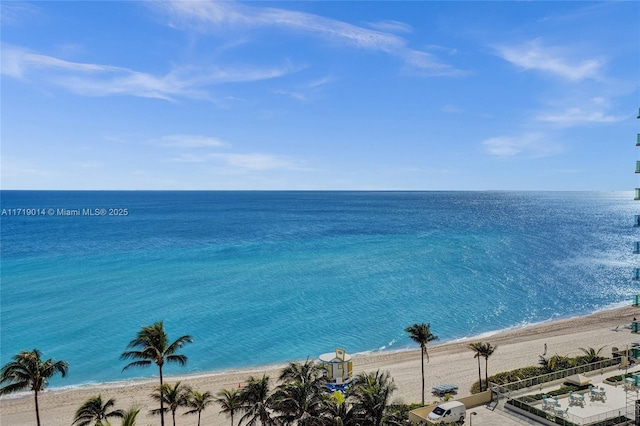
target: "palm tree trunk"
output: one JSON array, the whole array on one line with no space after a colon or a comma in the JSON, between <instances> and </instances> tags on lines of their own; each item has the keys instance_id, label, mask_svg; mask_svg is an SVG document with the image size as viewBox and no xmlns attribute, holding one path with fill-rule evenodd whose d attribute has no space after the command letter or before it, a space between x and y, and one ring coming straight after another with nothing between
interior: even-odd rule
<instances>
[{"instance_id":1,"label":"palm tree trunk","mask_svg":"<svg viewBox=\"0 0 640 426\"><path fill-rule=\"evenodd\" d=\"M34 391L35 410L36 412L37 426L39 426L41 425L39 413L38 395L38 391L36 388Z\"/></svg>"},{"instance_id":2,"label":"palm tree trunk","mask_svg":"<svg viewBox=\"0 0 640 426\"><path fill-rule=\"evenodd\" d=\"M422 348L421 364L422 380L422 404L424 407L425 401L425 382L424 363L424 348Z\"/></svg>"},{"instance_id":3,"label":"palm tree trunk","mask_svg":"<svg viewBox=\"0 0 640 426\"><path fill-rule=\"evenodd\" d=\"M172 409L172 414L173 426L176 426L175 412L177 411L173 410Z\"/></svg>"},{"instance_id":4,"label":"palm tree trunk","mask_svg":"<svg viewBox=\"0 0 640 426\"><path fill-rule=\"evenodd\" d=\"M482 387L481 370L480 359L481 358L477 357L478 367L479 385L479 389L481 393L482 391Z\"/></svg>"},{"instance_id":5,"label":"palm tree trunk","mask_svg":"<svg viewBox=\"0 0 640 426\"><path fill-rule=\"evenodd\" d=\"M161 426L164 426L164 413L163 394L163 380L162 367L163 366L159 365L160 389L160 404Z\"/></svg>"},{"instance_id":6,"label":"palm tree trunk","mask_svg":"<svg viewBox=\"0 0 640 426\"><path fill-rule=\"evenodd\" d=\"M232 411L230 415L231 421L231 426L233 426L234 422L233 416L233 412Z\"/></svg>"},{"instance_id":7,"label":"palm tree trunk","mask_svg":"<svg viewBox=\"0 0 640 426\"><path fill-rule=\"evenodd\" d=\"M488 358L489 357L485 358L485 390L488 389Z\"/></svg>"},{"instance_id":8,"label":"palm tree trunk","mask_svg":"<svg viewBox=\"0 0 640 426\"><path fill-rule=\"evenodd\" d=\"M198 421L197 426L200 426L201 414L200 410L198 413Z\"/></svg>"}]
</instances>

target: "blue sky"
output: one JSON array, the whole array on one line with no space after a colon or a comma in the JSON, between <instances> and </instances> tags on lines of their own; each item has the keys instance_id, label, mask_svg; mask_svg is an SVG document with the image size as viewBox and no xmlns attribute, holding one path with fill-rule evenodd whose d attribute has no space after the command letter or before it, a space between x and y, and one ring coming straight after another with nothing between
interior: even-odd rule
<instances>
[{"instance_id":1,"label":"blue sky","mask_svg":"<svg viewBox=\"0 0 640 426\"><path fill-rule=\"evenodd\" d=\"M633 172L640 150L634 144L640 129L640 2L215 2L203 1L147 2L2 2L1 159L3 189L91 189L494 190L630 190L638 186Z\"/></svg>"}]
</instances>

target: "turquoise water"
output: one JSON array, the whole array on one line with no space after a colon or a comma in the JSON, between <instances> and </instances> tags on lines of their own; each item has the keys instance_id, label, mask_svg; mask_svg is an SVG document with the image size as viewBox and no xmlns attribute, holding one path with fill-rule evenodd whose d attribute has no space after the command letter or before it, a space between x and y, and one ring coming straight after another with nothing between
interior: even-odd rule
<instances>
[{"instance_id":1,"label":"turquoise water","mask_svg":"<svg viewBox=\"0 0 640 426\"><path fill-rule=\"evenodd\" d=\"M1 191L1 205L1 361L3 365L16 352L38 348L47 356L70 362L69 376L53 381L54 387L113 381L156 375L155 368L121 372L124 363L118 358L141 327L163 319L170 338L190 333L196 342L182 351L190 358L186 368L169 368L169 373L193 373L304 359L344 346L350 353L414 348L403 329L416 322L429 322L442 342L553 319L589 313L628 302L638 290L632 281L635 206L630 192L146 192ZM20 208L38 209L35 216L20 215ZM60 209L79 212L79 216L63 216Z\"/></svg>"}]
</instances>

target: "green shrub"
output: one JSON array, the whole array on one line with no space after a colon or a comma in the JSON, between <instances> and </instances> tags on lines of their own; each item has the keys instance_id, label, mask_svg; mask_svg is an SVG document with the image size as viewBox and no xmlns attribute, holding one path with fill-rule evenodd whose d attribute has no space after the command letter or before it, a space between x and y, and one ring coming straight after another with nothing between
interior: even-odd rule
<instances>
[{"instance_id":1,"label":"green shrub","mask_svg":"<svg viewBox=\"0 0 640 426\"><path fill-rule=\"evenodd\" d=\"M618 375L607 378L606 380L610 382L614 382L614 383L623 381L624 378L631 378L634 373L628 373L626 374Z\"/></svg>"},{"instance_id":2,"label":"green shrub","mask_svg":"<svg viewBox=\"0 0 640 426\"><path fill-rule=\"evenodd\" d=\"M529 366L505 372L500 372L489 377L489 382L500 385L511 383L551 373L550 372L548 363L546 368L543 366ZM574 358L555 356L551 358L549 358L558 361L551 364L555 367L570 367L585 364L586 361L585 356L579 356ZM476 381L472 385L470 390L472 394L479 393L480 391L479 383ZM562 368L552 370L555 371L562 370ZM602 357L601 357L601 359L607 359Z\"/></svg>"}]
</instances>

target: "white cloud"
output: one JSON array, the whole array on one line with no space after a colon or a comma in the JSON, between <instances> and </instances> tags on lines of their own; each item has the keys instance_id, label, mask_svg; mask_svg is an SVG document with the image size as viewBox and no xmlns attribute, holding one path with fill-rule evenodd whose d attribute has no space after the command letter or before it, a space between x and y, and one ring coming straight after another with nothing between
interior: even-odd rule
<instances>
[{"instance_id":1,"label":"white cloud","mask_svg":"<svg viewBox=\"0 0 640 426\"><path fill-rule=\"evenodd\" d=\"M289 97L302 102L308 101L318 95L321 91L323 87L334 81L333 77L327 76L313 80L307 83L296 86L295 89L277 89L273 90L273 93Z\"/></svg>"},{"instance_id":2,"label":"white cloud","mask_svg":"<svg viewBox=\"0 0 640 426\"><path fill-rule=\"evenodd\" d=\"M502 136L490 138L482 142L485 151L490 155L502 158L507 158L519 156L540 157L544 157L556 154L563 150L562 146L546 138L545 135L538 133L527 133L519 136Z\"/></svg>"},{"instance_id":3,"label":"white cloud","mask_svg":"<svg viewBox=\"0 0 640 426\"><path fill-rule=\"evenodd\" d=\"M405 72L427 76L458 76L468 74L468 71L459 70L449 65L443 63L434 55L427 52L412 50L406 50L398 53L403 57L407 65L404 70Z\"/></svg>"},{"instance_id":4,"label":"white cloud","mask_svg":"<svg viewBox=\"0 0 640 426\"><path fill-rule=\"evenodd\" d=\"M187 67L173 69L164 75L155 75L115 66L67 61L50 56L31 52L14 46L3 45L1 73L15 78L26 79L35 76L42 80L65 88L81 95L92 96L124 95L171 100L180 97L205 99L209 97L206 88L212 85L234 82L247 82L276 78L299 70L287 63L279 67L265 68L227 68L213 67L208 69Z\"/></svg>"},{"instance_id":5,"label":"white cloud","mask_svg":"<svg viewBox=\"0 0 640 426\"><path fill-rule=\"evenodd\" d=\"M379 31L401 33L412 33L413 29L411 25L401 22L393 20L384 20L377 22L369 22L366 24L375 29Z\"/></svg>"},{"instance_id":6,"label":"white cloud","mask_svg":"<svg viewBox=\"0 0 640 426\"><path fill-rule=\"evenodd\" d=\"M3 44L2 47L2 65L0 71L3 74L16 78L24 78L26 72L40 69L70 71L86 73L115 72L127 71L123 68L84 63L69 62L49 56L33 53L23 49Z\"/></svg>"},{"instance_id":7,"label":"white cloud","mask_svg":"<svg viewBox=\"0 0 640 426\"><path fill-rule=\"evenodd\" d=\"M578 81L590 78L593 79L598 77L599 72L603 65L603 61L598 59L588 59L578 60L572 59L568 49L550 46L544 46L539 38L530 42L518 45L506 46L500 46L496 48L498 55L507 61L517 66L526 70L535 70L547 73L572 81Z\"/></svg>"},{"instance_id":8,"label":"white cloud","mask_svg":"<svg viewBox=\"0 0 640 426\"><path fill-rule=\"evenodd\" d=\"M165 146L186 148L203 147L222 147L228 145L217 138L198 135L169 135L161 138L158 144Z\"/></svg>"},{"instance_id":9,"label":"white cloud","mask_svg":"<svg viewBox=\"0 0 640 426\"><path fill-rule=\"evenodd\" d=\"M388 32L393 26L393 31L397 31L401 28L406 32L410 27L395 21L386 21L386 29L373 30L317 15L283 9L254 7L233 2L200 1L194 2L176 1L150 2L149 5L165 12L172 20L170 25L191 29L196 28L202 32L223 30L229 27L254 28L275 27L295 31L339 43L340 47L346 45L362 49L382 52L402 58L408 66L427 71L422 75L459 75L460 71L439 61L435 56L425 52L408 48L406 39Z\"/></svg>"},{"instance_id":10,"label":"white cloud","mask_svg":"<svg viewBox=\"0 0 640 426\"><path fill-rule=\"evenodd\" d=\"M287 158L270 154L258 153L241 154L233 153L211 153L203 155L185 154L173 160L177 162L200 163L214 161L221 161L225 163L229 166L245 170L254 171L261 171L281 169L290 170L301 170L301 167L297 166L293 160Z\"/></svg>"},{"instance_id":11,"label":"white cloud","mask_svg":"<svg viewBox=\"0 0 640 426\"><path fill-rule=\"evenodd\" d=\"M306 101L308 100L308 96L301 92L281 89L275 89L273 92L274 94L286 96L299 101Z\"/></svg>"},{"instance_id":12,"label":"white cloud","mask_svg":"<svg viewBox=\"0 0 640 426\"><path fill-rule=\"evenodd\" d=\"M8 157L4 156L0 159L1 169L1 175L3 179L8 178L26 178L30 177L37 178L45 178L51 175L51 173L45 170L42 166L34 164L31 160L24 160L14 157Z\"/></svg>"},{"instance_id":13,"label":"white cloud","mask_svg":"<svg viewBox=\"0 0 640 426\"><path fill-rule=\"evenodd\" d=\"M441 111L447 113L453 113L455 114L464 112L464 110L458 106L453 104L447 104L442 107L441 106Z\"/></svg>"},{"instance_id":14,"label":"white cloud","mask_svg":"<svg viewBox=\"0 0 640 426\"><path fill-rule=\"evenodd\" d=\"M32 4L22 1L5 1L1 3L0 12L0 23L3 25L19 25L30 20L34 17L40 16L42 13L40 9Z\"/></svg>"},{"instance_id":15,"label":"white cloud","mask_svg":"<svg viewBox=\"0 0 640 426\"><path fill-rule=\"evenodd\" d=\"M586 100L580 101L578 106L573 105L551 111L538 113L535 118L539 121L546 122L565 127L587 124L598 124L618 122L626 119L627 117L623 115L618 116L608 113L611 107L610 103L607 99L600 97L596 97Z\"/></svg>"},{"instance_id":16,"label":"white cloud","mask_svg":"<svg viewBox=\"0 0 640 426\"><path fill-rule=\"evenodd\" d=\"M89 161L77 162L72 163L72 165L78 168L85 169L98 169L103 167L103 164L99 162L90 160Z\"/></svg>"},{"instance_id":17,"label":"white cloud","mask_svg":"<svg viewBox=\"0 0 640 426\"><path fill-rule=\"evenodd\" d=\"M227 162L229 165L251 170L289 169L294 168L294 164L289 160L282 157L267 154L254 153L250 154L217 154L217 157Z\"/></svg>"},{"instance_id":18,"label":"white cloud","mask_svg":"<svg viewBox=\"0 0 640 426\"><path fill-rule=\"evenodd\" d=\"M300 12L274 8L261 8L244 5L233 2L199 1L195 2L175 1L151 3L151 6L162 8L173 17L183 21L182 25L195 25L203 31L209 29L211 25L218 27L226 25L249 27L257 27L272 26L293 29L303 32L315 34L327 38L338 40L342 43L347 43L362 48L387 51L404 46L405 41L395 35L367 29L316 15Z\"/></svg>"},{"instance_id":19,"label":"white cloud","mask_svg":"<svg viewBox=\"0 0 640 426\"><path fill-rule=\"evenodd\" d=\"M557 125L569 127L583 124L596 123L612 123L622 121L628 117L622 116L616 116L608 114L604 111L600 110L590 110L587 108L573 107L560 111L541 113L536 118L540 121L549 122Z\"/></svg>"}]
</instances>

